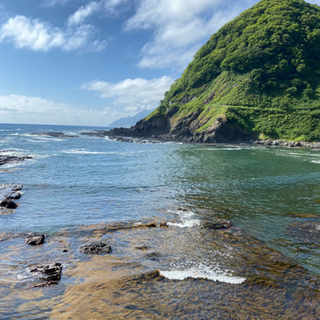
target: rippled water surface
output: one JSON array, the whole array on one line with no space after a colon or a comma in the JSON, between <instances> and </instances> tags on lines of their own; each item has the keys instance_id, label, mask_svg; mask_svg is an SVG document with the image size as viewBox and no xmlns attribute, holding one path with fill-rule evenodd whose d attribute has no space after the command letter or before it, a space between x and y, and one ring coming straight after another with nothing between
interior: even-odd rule
<instances>
[{"instance_id":1,"label":"rippled water surface","mask_svg":"<svg viewBox=\"0 0 320 320\"><path fill-rule=\"evenodd\" d=\"M320 151L308 149L293 149L234 146L205 146L168 143L124 143L78 135L89 128L16 125L0 125L0 150L7 150L6 154L32 156L33 160L0 166L0 184L24 184L23 194L14 213L0 216L0 319L9 319L239 319L320 319L319 296L320 250ZM28 270L33 265L60 261L63 265L62 278L58 285L47 288L31 288L38 280L33 278ZM78 251L79 246L94 241L108 241L113 249L112 254L87 256ZM202 222L229 218L234 226L226 230L209 230L201 228ZM30 247L24 243L24 233L41 232L47 235L45 245ZM76 138L54 138L30 135L32 132L62 131Z\"/></svg>"}]
</instances>

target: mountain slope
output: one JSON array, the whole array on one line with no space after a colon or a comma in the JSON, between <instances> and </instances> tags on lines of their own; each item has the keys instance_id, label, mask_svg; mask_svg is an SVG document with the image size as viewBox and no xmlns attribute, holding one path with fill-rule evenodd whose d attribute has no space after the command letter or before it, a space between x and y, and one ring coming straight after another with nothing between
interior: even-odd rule
<instances>
[{"instance_id":1,"label":"mountain slope","mask_svg":"<svg viewBox=\"0 0 320 320\"><path fill-rule=\"evenodd\" d=\"M108 126L112 128L119 127L130 127L136 124L136 122L142 119L150 114L150 110L144 110L138 113L134 116L123 117L113 122Z\"/></svg>"},{"instance_id":2,"label":"mountain slope","mask_svg":"<svg viewBox=\"0 0 320 320\"><path fill-rule=\"evenodd\" d=\"M230 142L248 140L259 136L268 138L310 141L320 141L320 8L300 0L263 0L223 27L209 39L207 43L199 50L180 78L172 86L157 109L133 128L121 133L125 135L145 136L158 135L170 140L205 142Z\"/></svg>"}]
</instances>

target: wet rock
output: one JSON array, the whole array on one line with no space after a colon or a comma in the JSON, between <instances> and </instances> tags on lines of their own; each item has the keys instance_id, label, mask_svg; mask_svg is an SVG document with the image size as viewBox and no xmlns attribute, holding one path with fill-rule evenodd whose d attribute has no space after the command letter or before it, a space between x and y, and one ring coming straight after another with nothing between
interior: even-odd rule
<instances>
[{"instance_id":1,"label":"wet rock","mask_svg":"<svg viewBox=\"0 0 320 320\"><path fill-rule=\"evenodd\" d=\"M31 233L25 238L25 242L30 245L39 245L44 243L45 237L44 235L37 233Z\"/></svg>"},{"instance_id":2,"label":"wet rock","mask_svg":"<svg viewBox=\"0 0 320 320\"><path fill-rule=\"evenodd\" d=\"M21 185L2 185L4 186L0 186L0 210L5 209L14 209L18 207L18 206L19 205L12 200L17 200L21 198L21 193L18 191L22 190L23 186Z\"/></svg>"},{"instance_id":3,"label":"wet rock","mask_svg":"<svg viewBox=\"0 0 320 320\"><path fill-rule=\"evenodd\" d=\"M67 135L62 132L47 132L45 133L31 133L31 135L38 136L44 136L56 138L74 138L78 136L72 135Z\"/></svg>"},{"instance_id":4,"label":"wet rock","mask_svg":"<svg viewBox=\"0 0 320 320\"><path fill-rule=\"evenodd\" d=\"M20 199L21 197L22 196L20 192L14 192L16 193L12 193L9 197L8 195L7 199L16 200Z\"/></svg>"},{"instance_id":5,"label":"wet rock","mask_svg":"<svg viewBox=\"0 0 320 320\"><path fill-rule=\"evenodd\" d=\"M49 281L44 283L39 283L32 286L34 288L51 287L49 286L55 285L58 283L55 281Z\"/></svg>"},{"instance_id":6,"label":"wet rock","mask_svg":"<svg viewBox=\"0 0 320 320\"><path fill-rule=\"evenodd\" d=\"M231 227L232 225L230 221L226 220L220 220L213 222L209 222L207 221L202 224L203 228L208 229L227 229Z\"/></svg>"},{"instance_id":7,"label":"wet rock","mask_svg":"<svg viewBox=\"0 0 320 320\"><path fill-rule=\"evenodd\" d=\"M96 242L94 243L83 245L79 248L79 251L86 254L104 254L111 253L112 251L112 247L103 242Z\"/></svg>"},{"instance_id":8,"label":"wet rock","mask_svg":"<svg viewBox=\"0 0 320 320\"><path fill-rule=\"evenodd\" d=\"M12 188L13 191L21 191L23 189L23 185L17 184L19 185L14 185Z\"/></svg>"},{"instance_id":9,"label":"wet rock","mask_svg":"<svg viewBox=\"0 0 320 320\"><path fill-rule=\"evenodd\" d=\"M63 267L61 263L52 263L54 264L42 265L33 267L30 271L30 273L34 276L39 276L39 279L47 281L47 283L43 284L40 285L43 286L47 286L51 285L56 284L60 281L61 278L62 268Z\"/></svg>"},{"instance_id":10,"label":"wet rock","mask_svg":"<svg viewBox=\"0 0 320 320\"><path fill-rule=\"evenodd\" d=\"M33 159L33 158L29 156L17 157L19 156L14 156L0 155L0 166L10 163L15 162L21 162L29 159Z\"/></svg>"},{"instance_id":11,"label":"wet rock","mask_svg":"<svg viewBox=\"0 0 320 320\"><path fill-rule=\"evenodd\" d=\"M288 215L289 215L299 218L314 219L318 219L320 216L316 214L303 213L289 212L285 213Z\"/></svg>"},{"instance_id":12,"label":"wet rock","mask_svg":"<svg viewBox=\"0 0 320 320\"><path fill-rule=\"evenodd\" d=\"M151 252L145 255L146 258L154 261L159 260L157 259L161 256L160 253L156 252Z\"/></svg>"},{"instance_id":13,"label":"wet rock","mask_svg":"<svg viewBox=\"0 0 320 320\"><path fill-rule=\"evenodd\" d=\"M18 204L17 204L13 201L9 199L4 199L4 200L0 202L0 207L6 208L9 209L14 209L18 207Z\"/></svg>"},{"instance_id":14,"label":"wet rock","mask_svg":"<svg viewBox=\"0 0 320 320\"><path fill-rule=\"evenodd\" d=\"M135 248L139 250L146 250L149 248L144 244L140 246L136 246Z\"/></svg>"}]
</instances>

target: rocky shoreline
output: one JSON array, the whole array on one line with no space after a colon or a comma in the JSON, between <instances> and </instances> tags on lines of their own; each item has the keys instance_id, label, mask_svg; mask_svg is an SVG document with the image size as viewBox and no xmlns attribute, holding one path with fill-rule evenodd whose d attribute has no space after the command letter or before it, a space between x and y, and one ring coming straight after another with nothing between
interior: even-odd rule
<instances>
[{"instance_id":1,"label":"rocky shoreline","mask_svg":"<svg viewBox=\"0 0 320 320\"><path fill-rule=\"evenodd\" d=\"M130 143L162 143L173 142L182 143L180 142L191 144L213 146L222 146L226 145L228 146L232 145L239 146L239 145L246 146L255 145L255 146L278 147L295 148L295 147L316 149L320 149L320 142L289 141L287 140L263 140L237 141L225 143L216 143L194 142L184 142L179 139L177 140L169 139L165 139L161 136L154 135L150 137L136 137L118 136L110 135L110 131L102 130L92 130L94 131L80 133L80 135L94 137L98 137L103 138L107 137L111 140L114 141Z\"/></svg>"}]
</instances>

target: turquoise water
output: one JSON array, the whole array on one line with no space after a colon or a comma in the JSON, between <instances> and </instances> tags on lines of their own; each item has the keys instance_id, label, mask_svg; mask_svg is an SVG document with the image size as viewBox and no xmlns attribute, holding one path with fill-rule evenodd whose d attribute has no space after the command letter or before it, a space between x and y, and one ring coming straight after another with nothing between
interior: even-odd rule
<instances>
[{"instance_id":1,"label":"turquoise water","mask_svg":"<svg viewBox=\"0 0 320 320\"><path fill-rule=\"evenodd\" d=\"M12 154L23 155L31 155L34 159L21 163L11 164L1 167L0 180L2 184L13 183L20 183L24 185L24 194L19 202L20 206L14 215L0 216L0 231L17 232L26 232L35 231L47 233L54 233L66 228L76 228L82 225L137 219L152 216L168 216L167 211L178 206L187 207L195 211L200 219L209 219L216 214L226 216L249 233L320 275L320 261L318 248L312 247L306 254L305 245L288 228L292 224L305 222L310 220L287 214L288 212L320 214L320 151L313 151L309 149L292 149L226 146L216 147L168 143L162 144L140 144L122 143L102 138L94 138L82 136L66 139L35 136L29 134L35 132L62 131L66 134L76 134L91 128L20 125L0 125L0 149L10 149ZM299 245L304 247L303 254L299 250Z\"/></svg>"},{"instance_id":2,"label":"turquoise water","mask_svg":"<svg viewBox=\"0 0 320 320\"><path fill-rule=\"evenodd\" d=\"M0 150L7 150L4 154L22 156L30 155L34 159L0 166L0 184L24 184L23 194L15 213L0 216L0 239L7 239L0 242L0 319L106 319L109 315L113 319L188 319L190 312L195 319L298 319L319 317L320 259L320 151L308 149L291 149L248 146L210 146L169 143L122 143L103 138L80 136L80 132L97 128L18 125L0 125ZM51 262L61 262L63 266L62 279L56 287L32 289L35 280L28 271L32 266ZM109 242L114 250L110 255L88 257L78 251L80 245L101 240ZM230 219L234 227L229 230L218 232L201 228L201 222L222 219ZM24 233L41 232L47 235L45 245L34 247L24 244ZM53 138L29 134L60 130L76 138ZM148 221L167 221L165 227L147 228ZM161 277L153 271L159 270Z\"/></svg>"}]
</instances>

